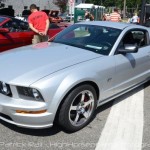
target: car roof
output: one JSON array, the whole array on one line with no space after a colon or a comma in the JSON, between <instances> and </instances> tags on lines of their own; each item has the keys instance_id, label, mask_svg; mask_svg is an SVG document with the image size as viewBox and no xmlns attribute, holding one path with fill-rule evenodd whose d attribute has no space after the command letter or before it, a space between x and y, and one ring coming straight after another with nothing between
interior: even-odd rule
<instances>
[{"instance_id":1,"label":"car roof","mask_svg":"<svg viewBox=\"0 0 150 150\"><path fill-rule=\"evenodd\" d=\"M122 22L117 22L103 21L83 21L85 22L76 23L79 24L85 24L89 25L87 24L92 25L105 26L106 27L115 28L123 30L125 28L130 26L134 26L136 25ZM138 26L137 24L136 26Z\"/></svg>"}]
</instances>

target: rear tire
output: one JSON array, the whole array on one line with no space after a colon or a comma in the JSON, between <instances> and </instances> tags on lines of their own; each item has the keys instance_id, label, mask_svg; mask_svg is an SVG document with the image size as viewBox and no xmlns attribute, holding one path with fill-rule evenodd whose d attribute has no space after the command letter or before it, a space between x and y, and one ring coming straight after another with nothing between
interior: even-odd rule
<instances>
[{"instance_id":1,"label":"rear tire","mask_svg":"<svg viewBox=\"0 0 150 150\"><path fill-rule=\"evenodd\" d=\"M66 131L73 132L77 131L81 129L87 125L91 120L94 114L97 104L97 98L95 89L90 85L86 84L77 87L71 91L67 97L65 98L64 102L61 107L60 110L58 118L59 125L61 125Z\"/></svg>"}]
</instances>

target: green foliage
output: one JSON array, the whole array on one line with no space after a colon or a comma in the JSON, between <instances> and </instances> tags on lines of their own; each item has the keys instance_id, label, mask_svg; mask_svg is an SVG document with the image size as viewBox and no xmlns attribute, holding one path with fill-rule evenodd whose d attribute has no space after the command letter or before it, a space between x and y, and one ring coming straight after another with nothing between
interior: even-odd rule
<instances>
[{"instance_id":1,"label":"green foliage","mask_svg":"<svg viewBox=\"0 0 150 150\"><path fill-rule=\"evenodd\" d=\"M62 12L62 13L66 11L67 7L68 0L54 0L54 2L53 3L59 7L61 12Z\"/></svg>"},{"instance_id":2,"label":"green foliage","mask_svg":"<svg viewBox=\"0 0 150 150\"><path fill-rule=\"evenodd\" d=\"M102 5L106 7L114 7L112 6L117 7L119 7L117 8L123 9L124 1L125 0L114 0L116 1L112 0L86 0L86 3L91 3L97 5ZM129 8L137 8L137 9L141 7L142 1L143 0L126 0L126 6ZM149 1L150 1L150 0L146 0Z\"/></svg>"}]
</instances>

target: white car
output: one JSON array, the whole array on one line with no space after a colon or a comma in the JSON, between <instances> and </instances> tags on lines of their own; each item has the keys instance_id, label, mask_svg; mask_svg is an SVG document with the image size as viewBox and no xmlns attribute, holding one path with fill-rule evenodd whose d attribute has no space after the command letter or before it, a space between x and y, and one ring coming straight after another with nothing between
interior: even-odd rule
<instances>
[{"instance_id":1,"label":"white car","mask_svg":"<svg viewBox=\"0 0 150 150\"><path fill-rule=\"evenodd\" d=\"M75 19L74 18L74 14L70 14L66 15L67 20L69 18L71 20Z\"/></svg>"},{"instance_id":2,"label":"white car","mask_svg":"<svg viewBox=\"0 0 150 150\"><path fill-rule=\"evenodd\" d=\"M103 21L93 21L91 22L83 22L75 24L63 30L50 42L41 43L34 45L26 46L0 53L0 106L0 119L12 124L28 128L46 128L52 126L55 121L66 130L72 132L77 131L86 126L91 121L94 116L95 111L97 107L113 99L150 80L150 29L142 26L124 23L118 23Z\"/></svg>"}]
</instances>

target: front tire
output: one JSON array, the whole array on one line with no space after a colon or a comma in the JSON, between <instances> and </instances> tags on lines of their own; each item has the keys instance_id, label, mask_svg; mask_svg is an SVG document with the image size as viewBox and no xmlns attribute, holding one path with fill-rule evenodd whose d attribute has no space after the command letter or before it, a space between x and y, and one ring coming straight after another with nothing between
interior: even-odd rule
<instances>
[{"instance_id":1,"label":"front tire","mask_svg":"<svg viewBox=\"0 0 150 150\"><path fill-rule=\"evenodd\" d=\"M72 132L78 131L79 130L86 126L91 120L94 114L97 104L97 98L95 89L90 85L89 85L85 84L87 85L82 85L77 87L71 91L67 97L65 99L60 109L59 116L58 120L60 125L67 131Z\"/></svg>"}]
</instances>

